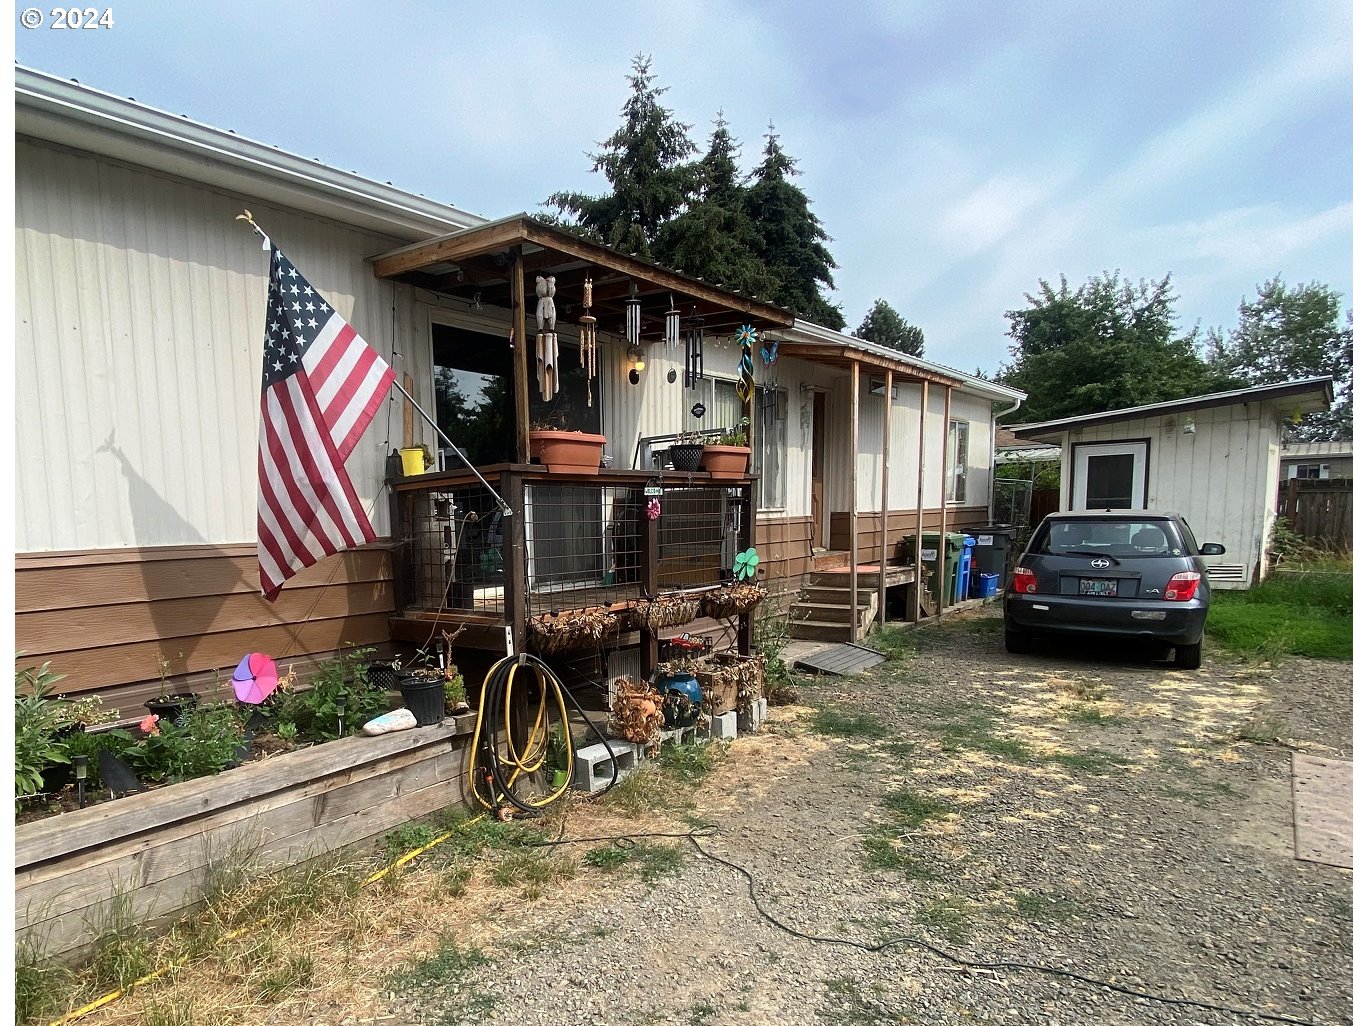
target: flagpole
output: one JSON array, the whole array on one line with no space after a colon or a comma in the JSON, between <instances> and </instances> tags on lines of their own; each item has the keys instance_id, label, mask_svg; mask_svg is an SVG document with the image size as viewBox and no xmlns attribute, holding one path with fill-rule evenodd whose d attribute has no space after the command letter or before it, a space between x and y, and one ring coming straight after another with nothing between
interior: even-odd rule
<instances>
[{"instance_id":1,"label":"flagpole","mask_svg":"<svg viewBox=\"0 0 1368 1026\"><path fill-rule=\"evenodd\" d=\"M462 450L454 443L411 395L403 387L396 378L392 383L392 387L399 391L412 405L419 414L433 429L437 434L457 455L465 465L495 498L504 516L512 516L513 510L504 499L490 484L469 461Z\"/></svg>"}]
</instances>

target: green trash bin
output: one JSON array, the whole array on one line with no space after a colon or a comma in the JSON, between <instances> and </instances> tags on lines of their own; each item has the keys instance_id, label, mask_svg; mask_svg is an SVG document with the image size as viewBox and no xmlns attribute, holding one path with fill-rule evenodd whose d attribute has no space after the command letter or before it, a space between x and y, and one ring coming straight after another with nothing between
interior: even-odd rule
<instances>
[{"instance_id":1,"label":"green trash bin","mask_svg":"<svg viewBox=\"0 0 1368 1026\"><path fill-rule=\"evenodd\" d=\"M953 604L958 567L964 548L965 535L952 532L945 534L945 565L951 568L948 575L938 560L941 536L939 532L928 532L921 535L919 544L916 535L909 535L904 538L909 554L919 553L922 563L931 569L932 593L941 595L942 608Z\"/></svg>"}]
</instances>

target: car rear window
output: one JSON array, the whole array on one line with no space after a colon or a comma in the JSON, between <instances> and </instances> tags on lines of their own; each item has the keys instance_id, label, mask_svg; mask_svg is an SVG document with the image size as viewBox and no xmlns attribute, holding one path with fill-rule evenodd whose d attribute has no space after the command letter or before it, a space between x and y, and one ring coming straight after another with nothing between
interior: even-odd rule
<instances>
[{"instance_id":1,"label":"car rear window","mask_svg":"<svg viewBox=\"0 0 1368 1026\"><path fill-rule=\"evenodd\" d=\"M1175 526L1170 520L1105 518L1093 519L1082 517L1047 521L1032 540L1030 552L1051 554L1086 553L1131 557L1168 557L1188 554Z\"/></svg>"}]
</instances>

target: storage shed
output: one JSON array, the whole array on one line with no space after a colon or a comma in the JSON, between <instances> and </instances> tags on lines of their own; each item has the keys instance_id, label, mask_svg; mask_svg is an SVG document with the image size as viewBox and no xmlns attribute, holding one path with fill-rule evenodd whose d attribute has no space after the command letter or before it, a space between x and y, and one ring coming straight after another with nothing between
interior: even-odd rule
<instances>
[{"instance_id":1,"label":"storage shed","mask_svg":"<svg viewBox=\"0 0 1368 1026\"><path fill-rule=\"evenodd\" d=\"M1226 555L1207 562L1212 584L1219 588L1247 588L1260 581L1276 512L1282 432L1285 421L1327 409L1331 401L1331 377L1318 377L1013 427L1018 437L1061 447L1061 511L1096 509L1156 509L1183 513L1201 543L1216 542L1225 545Z\"/></svg>"}]
</instances>

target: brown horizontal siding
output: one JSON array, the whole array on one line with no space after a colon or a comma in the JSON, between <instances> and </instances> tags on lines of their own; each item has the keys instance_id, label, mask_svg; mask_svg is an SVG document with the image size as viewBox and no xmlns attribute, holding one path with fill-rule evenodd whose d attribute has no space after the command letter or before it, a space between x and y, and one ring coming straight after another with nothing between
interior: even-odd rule
<instances>
[{"instance_id":1,"label":"brown horizontal siding","mask_svg":"<svg viewBox=\"0 0 1368 1026\"><path fill-rule=\"evenodd\" d=\"M877 512L867 513L858 514L858 560L863 563L878 562L881 530L881 514ZM904 536L917 533L917 510L889 510L887 558L892 561L898 557ZM956 506L948 509L946 519L950 531L960 531L963 527L987 523L987 507L978 506L972 507ZM831 517L831 549L850 551L850 515L846 513L833 513ZM940 508L923 510L922 530L927 533L940 531Z\"/></svg>"},{"instance_id":2,"label":"brown horizontal siding","mask_svg":"<svg viewBox=\"0 0 1368 1026\"><path fill-rule=\"evenodd\" d=\"M16 555L16 636L17 666L51 661L53 671L68 675L57 687L66 694L101 693L107 708L135 707L161 690L162 662L172 689L204 691L212 684L215 669L228 676L245 653L258 650L302 669L345 645L388 645L388 622L394 607L389 548L377 545L328 559L293 578L275 603L267 603L258 593L255 546L205 546Z\"/></svg>"},{"instance_id":3,"label":"brown horizontal siding","mask_svg":"<svg viewBox=\"0 0 1368 1026\"><path fill-rule=\"evenodd\" d=\"M772 601L785 608L792 602L794 594L801 588L802 582L812 565L813 519L809 516L787 518L762 519L757 522L756 548L761 557L763 578L770 592Z\"/></svg>"}]
</instances>

